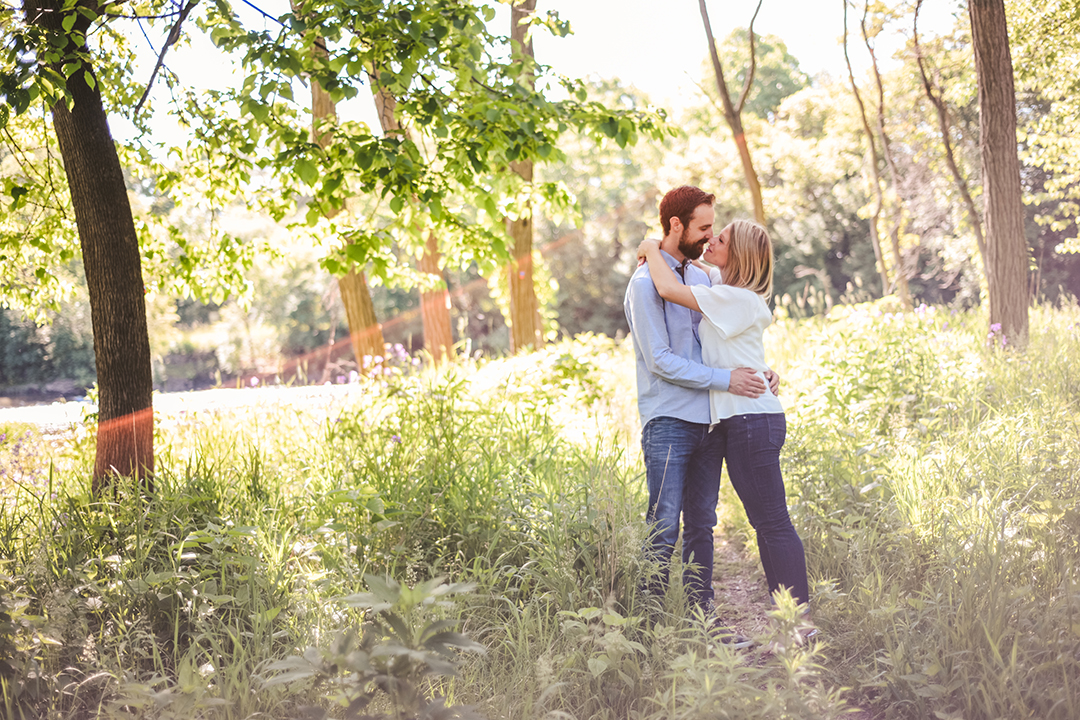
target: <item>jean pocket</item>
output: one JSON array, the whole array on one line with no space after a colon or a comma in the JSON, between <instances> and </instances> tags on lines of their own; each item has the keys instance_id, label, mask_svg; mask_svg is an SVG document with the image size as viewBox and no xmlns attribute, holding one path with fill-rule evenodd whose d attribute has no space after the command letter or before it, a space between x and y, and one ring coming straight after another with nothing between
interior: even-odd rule
<instances>
[{"instance_id":1,"label":"jean pocket","mask_svg":"<svg viewBox=\"0 0 1080 720\"><path fill-rule=\"evenodd\" d=\"M770 445L778 451L782 448L786 440L786 416L782 413L770 413L765 415L768 425L768 441Z\"/></svg>"}]
</instances>

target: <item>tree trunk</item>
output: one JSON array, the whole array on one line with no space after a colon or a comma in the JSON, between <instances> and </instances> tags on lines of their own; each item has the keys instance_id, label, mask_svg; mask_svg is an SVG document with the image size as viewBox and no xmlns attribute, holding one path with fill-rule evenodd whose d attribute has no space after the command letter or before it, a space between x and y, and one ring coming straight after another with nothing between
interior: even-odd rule
<instances>
[{"instance_id":1,"label":"tree trunk","mask_svg":"<svg viewBox=\"0 0 1080 720\"><path fill-rule=\"evenodd\" d=\"M533 227L531 214L526 207L526 215L516 220L506 219L507 231L512 240L511 258L507 268L510 298L510 328L511 352L517 352L529 347L538 348L543 345L542 327L533 276ZM531 39L526 39L527 27L525 23L535 10L536 0L522 0L512 5L511 28L512 52L514 56L533 58L533 48ZM533 178L533 163L529 161L511 162L511 169L529 184ZM531 73L527 73L522 77L531 89L533 85Z\"/></svg>"},{"instance_id":2,"label":"tree trunk","mask_svg":"<svg viewBox=\"0 0 1080 720\"><path fill-rule=\"evenodd\" d=\"M418 260L418 268L423 273L437 276L443 284L442 288L420 293L422 323L425 349L437 364L452 357L453 344L450 313L451 304L442 271L437 237L429 230L424 248ZM384 134L402 134L403 130L394 113L397 99L378 85L378 71L373 69L370 75L376 109Z\"/></svg>"},{"instance_id":3,"label":"tree trunk","mask_svg":"<svg viewBox=\"0 0 1080 720\"><path fill-rule=\"evenodd\" d=\"M370 360L365 364L364 357L383 356L385 348L381 325L378 323L364 273L354 269L338 279L342 302L345 309L352 345L360 371L364 372L370 368Z\"/></svg>"},{"instance_id":4,"label":"tree trunk","mask_svg":"<svg viewBox=\"0 0 1080 720\"><path fill-rule=\"evenodd\" d=\"M980 115L980 144L985 200L986 237L991 327L997 324L1009 344L1022 349L1028 342L1028 250L1025 234L1016 133L1015 91L1004 0L968 0L978 83Z\"/></svg>"},{"instance_id":5,"label":"tree trunk","mask_svg":"<svg viewBox=\"0 0 1080 720\"><path fill-rule=\"evenodd\" d=\"M450 320L450 296L443 278L437 239L433 232L427 235L426 247L419 259L419 268L421 272L438 277L443 284L437 289L421 292L421 314L423 326L425 348L437 364L452 358L452 330Z\"/></svg>"},{"instance_id":6,"label":"tree trunk","mask_svg":"<svg viewBox=\"0 0 1080 720\"><path fill-rule=\"evenodd\" d=\"M861 25L863 38L872 60L872 65L878 97L877 116L877 126L882 144L882 151L888 168L894 195L889 234L895 272L897 293L903 306L908 309L914 308L900 246L900 233L904 223L903 205L900 194L899 176L885 124L884 89L876 58L876 54L866 27L866 22L870 7L866 4Z\"/></svg>"},{"instance_id":7,"label":"tree trunk","mask_svg":"<svg viewBox=\"0 0 1080 720\"><path fill-rule=\"evenodd\" d=\"M854 77L848 51L847 14L848 0L844 0L844 28L842 45L848 72L850 84L860 112L860 116L869 147L869 155L870 177L875 197L875 205L870 222L871 239L882 285L882 295L888 295L892 288L891 283L881 247L878 225L883 204L879 170L879 158L875 141L866 114L865 108Z\"/></svg>"},{"instance_id":8,"label":"tree trunk","mask_svg":"<svg viewBox=\"0 0 1080 720\"><path fill-rule=\"evenodd\" d=\"M347 274L337 278L339 292L346 314L352 348L359 372L366 372L371 366L371 362L365 363L363 358L383 355L385 343L381 326L378 322L368 286L362 269L351 268ZM329 95L313 78L311 82L312 104L312 140L325 150L333 138L329 122L336 117L336 105ZM316 38L312 48L312 55L326 57L327 52L320 38ZM295 0L291 3L294 14L302 15L302 3ZM336 213L328 213L329 218ZM327 363L331 360L328 354Z\"/></svg>"},{"instance_id":9,"label":"tree trunk","mask_svg":"<svg viewBox=\"0 0 1080 720\"><path fill-rule=\"evenodd\" d=\"M755 57L753 23L753 18L749 26L751 64L747 76L743 91L737 103L732 102L726 83L711 28L705 0L699 0L699 7L708 41L710 56L727 123L732 131L753 203L755 219L759 224L764 225L766 221L760 184L748 147L741 119L741 113L754 77L756 64ZM758 11L762 7L759 0ZM756 20L757 10L753 16Z\"/></svg>"},{"instance_id":10,"label":"tree trunk","mask_svg":"<svg viewBox=\"0 0 1080 720\"><path fill-rule=\"evenodd\" d=\"M63 101L52 107L53 121L75 214L89 293L99 396L97 442L92 484L92 495L100 497L117 477L136 477L150 490L154 468L152 392L153 384L140 251L121 165L109 128L99 86L89 64L83 60L81 69L68 78L68 88L74 102L70 110ZM59 6L43 7L27 3L24 8L28 22L61 32ZM85 32L88 24L80 15L77 27ZM79 50L90 54L85 46Z\"/></svg>"}]
</instances>

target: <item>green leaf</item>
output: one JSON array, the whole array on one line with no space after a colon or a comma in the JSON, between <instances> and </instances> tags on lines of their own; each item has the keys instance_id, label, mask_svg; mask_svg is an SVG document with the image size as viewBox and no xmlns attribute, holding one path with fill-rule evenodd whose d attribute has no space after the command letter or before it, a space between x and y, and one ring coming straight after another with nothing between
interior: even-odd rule
<instances>
[{"instance_id":1,"label":"green leaf","mask_svg":"<svg viewBox=\"0 0 1080 720\"><path fill-rule=\"evenodd\" d=\"M296 171L301 180L309 186L313 186L319 175L317 166L308 158L300 157L296 164Z\"/></svg>"},{"instance_id":2,"label":"green leaf","mask_svg":"<svg viewBox=\"0 0 1080 720\"><path fill-rule=\"evenodd\" d=\"M390 207L392 211L396 214L401 212L404 206L404 203L400 197L396 196L390 200Z\"/></svg>"},{"instance_id":3,"label":"green leaf","mask_svg":"<svg viewBox=\"0 0 1080 720\"><path fill-rule=\"evenodd\" d=\"M356 244L351 244L345 247L345 255L351 260L359 264L365 263L367 254L364 248Z\"/></svg>"},{"instance_id":4,"label":"green leaf","mask_svg":"<svg viewBox=\"0 0 1080 720\"><path fill-rule=\"evenodd\" d=\"M69 14L63 18L61 23L63 28L66 33L70 33L72 30L76 21L77 17L75 14Z\"/></svg>"}]
</instances>

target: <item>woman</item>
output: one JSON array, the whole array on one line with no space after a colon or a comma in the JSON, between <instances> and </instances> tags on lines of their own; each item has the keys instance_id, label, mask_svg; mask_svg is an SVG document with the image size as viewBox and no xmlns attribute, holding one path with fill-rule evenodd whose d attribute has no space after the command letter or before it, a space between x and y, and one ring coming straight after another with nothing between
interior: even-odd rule
<instances>
[{"instance_id":1,"label":"woman","mask_svg":"<svg viewBox=\"0 0 1080 720\"><path fill-rule=\"evenodd\" d=\"M702 313L704 320L699 327L703 361L710 366L724 368L747 367L762 373L769 369L765 362L763 334L773 318L766 301L772 290L773 260L771 242L765 229L750 221L736 220L723 229L711 242L702 257L721 270L712 272L713 287L683 285L661 256L657 240L642 241L638 254L648 260L650 276L661 298ZM777 397L768 391L755 399L724 392L710 391L712 431L721 433L729 476L755 530L760 556L771 594L784 585L799 604L809 602L809 594L803 545L789 518L779 456L787 433L783 408Z\"/></svg>"}]
</instances>

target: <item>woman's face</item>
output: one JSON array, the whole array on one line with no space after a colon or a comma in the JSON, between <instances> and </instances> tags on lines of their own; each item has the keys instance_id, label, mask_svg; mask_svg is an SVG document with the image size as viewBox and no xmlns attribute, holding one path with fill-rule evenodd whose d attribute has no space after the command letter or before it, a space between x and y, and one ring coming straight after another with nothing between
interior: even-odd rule
<instances>
[{"instance_id":1,"label":"woman's face","mask_svg":"<svg viewBox=\"0 0 1080 720\"><path fill-rule=\"evenodd\" d=\"M731 230L730 226L723 228L719 234L710 241L703 256L706 261L716 266L722 270L726 268L728 258L728 254Z\"/></svg>"}]
</instances>

